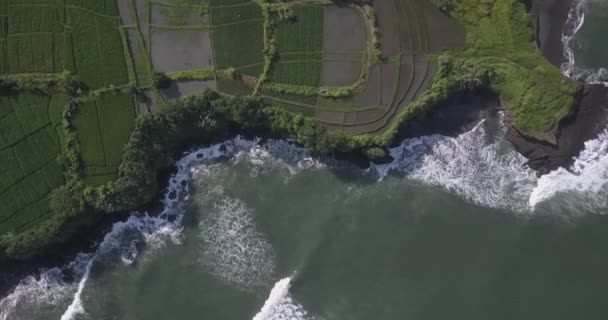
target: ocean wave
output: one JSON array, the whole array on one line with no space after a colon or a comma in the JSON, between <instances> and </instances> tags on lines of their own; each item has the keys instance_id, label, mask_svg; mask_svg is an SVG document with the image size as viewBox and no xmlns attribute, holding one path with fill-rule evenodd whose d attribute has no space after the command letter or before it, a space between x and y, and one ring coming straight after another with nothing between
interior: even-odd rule
<instances>
[{"instance_id":1,"label":"ocean wave","mask_svg":"<svg viewBox=\"0 0 608 320\"><path fill-rule=\"evenodd\" d=\"M288 277L280 280L275 284L270 293L262 308L253 318L253 320L314 320L314 317L310 316L302 306L294 300L289 291L292 279Z\"/></svg>"},{"instance_id":2,"label":"ocean wave","mask_svg":"<svg viewBox=\"0 0 608 320\"><path fill-rule=\"evenodd\" d=\"M438 186L446 190L460 195L476 204L489 207L509 209L519 212L529 212L527 200L536 184L536 174L524 164L528 161L512 148L506 138L506 128L500 124L498 132L491 132L488 121L483 120L470 131L455 137L433 135L404 140L400 145L390 150L390 154L395 160L389 164L372 166L371 170L382 178L391 172L395 172L407 178L427 184Z\"/></svg>"},{"instance_id":3,"label":"ocean wave","mask_svg":"<svg viewBox=\"0 0 608 320\"><path fill-rule=\"evenodd\" d=\"M562 34L562 39L563 53L566 61L562 63L561 68L562 73L570 78L582 80L591 84L602 84L608 87L608 69L604 68L590 69L577 66L575 54L575 48L578 44L575 38L577 34L584 25L587 11L591 0L576 0L569 12Z\"/></svg>"},{"instance_id":4,"label":"ocean wave","mask_svg":"<svg viewBox=\"0 0 608 320\"><path fill-rule=\"evenodd\" d=\"M599 213L604 209L608 208L608 129L602 132L597 138L587 141L584 149L575 159L574 163L569 170L561 168L542 176L539 180L529 199L530 206L534 208L544 203L553 208L558 205L574 213Z\"/></svg>"}]
</instances>

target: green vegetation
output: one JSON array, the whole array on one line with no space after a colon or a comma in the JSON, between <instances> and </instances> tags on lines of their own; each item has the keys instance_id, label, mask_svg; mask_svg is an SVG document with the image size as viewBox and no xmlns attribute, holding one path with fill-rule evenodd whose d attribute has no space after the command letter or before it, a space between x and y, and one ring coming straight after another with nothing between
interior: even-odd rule
<instances>
[{"instance_id":1,"label":"green vegetation","mask_svg":"<svg viewBox=\"0 0 608 320\"><path fill-rule=\"evenodd\" d=\"M0 256L26 256L34 253L65 229L66 222L80 221L102 210L110 213L133 209L148 202L158 193L157 173L171 165L179 150L190 143L211 142L235 131L266 132L292 137L314 152L361 151L370 158L381 159L386 155L384 148L392 142L399 126L412 117L431 108L457 91L490 88L498 93L509 116L521 132L531 137L553 142L552 128L572 109L575 82L567 80L535 51L530 20L519 0L431 0L438 6L462 22L467 30L467 48L432 55L423 15L413 0L398 0L397 10L409 19L399 22L399 54L381 60L380 42L374 32L363 57L365 69L362 79L351 87L319 87L322 60L353 60L345 53L323 52L323 6L241 0L210 0L208 8L196 0L179 0L172 5L149 3L168 8L169 24L182 28L191 16L208 13L213 51L209 69L155 73L151 65L150 16L132 22L137 25L120 26L116 0L38 0L30 3L0 0L0 74L0 212ZM382 85L394 89L392 98L381 98L387 87L368 90L371 96L390 104L381 128L366 131L375 133L349 136L325 130L314 117L322 100L335 102L336 109L353 111L360 99L373 63L391 66L375 72ZM158 112L136 115L134 95L153 88L168 88L172 81L217 79L220 92L237 96L261 95L238 99L207 91L172 103ZM372 7L367 6L361 11L378 28ZM382 80L384 71L397 74ZM436 63L438 71L433 80L434 67Z\"/></svg>"},{"instance_id":2,"label":"green vegetation","mask_svg":"<svg viewBox=\"0 0 608 320\"><path fill-rule=\"evenodd\" d=\"M274 68L270 81L283 84L310 86L318 86L320 81L322 52L323 48L323 8L319 6L313 6L309 7L297 7L293 9L293 13L289 15L288 18L278 23L276 27L276 35L279 58Z\"/></svg>"},{"instance_id":3,"label":"green vegetation","mask_svg":"<svg viewBox=\"0 0 608 320\"><path fill-rule=\"evenodd\" d=\"M76 130L80 154L83 162L85 181L87 185L100 185L113 180L116 176L122 157L123 149L129 138L136 114L132 96L128 94L108 95L78 105L77 111L73 116L72 123Z\"/></svg>"},{"instance_id":4,"label":"green vegetation","mask_svg":"<svg viewBox=\"0 0 608 320\"><path fill-rule=\"evenodd\" d=\"M20 232L38 224L50 211L48 203L51 190L63 184L64 180L61 167L56 160L61 153L61 145L64 138L62 128L62 114L64 106L68 101L67 97L62 95L46 96L27 94L23 94L18 96L0 97L0 234L11 232Z\"/></svg>"},{"instance_id":5,"label":"green vegetation","mask_svg":"<svg viewBox=\"0 0 608 320\"><path fill-rule=\"evenodd\" d=\"M493 75L489 86L499 94L504 107L510 116L514 118L516 127L525 135L539 139L554 142L556 137L550 132L562 118L571 112L574 102L574 94L576 90L576 82L568 79L561 75L560 70L553 66L537 52L532 41L533 37L532 23L523 3L516 0L496 0L480 2L476 0L462 0L455 3L452 14L465 25L467 32L467 49L462 52L453 53L453 63L456 70L465 71L471 66L491 71ZM460 77L459 72L450 72L448 76Z\"/></svg>"},{"instance_id":6,"label":"green vegetation","mask_svg":"<svg viewBox=\"0 0 608 320\"><path fill-rule=\"evenodd\" d=\"M243 68L256 65L262 65L264 59L263 54L264 50L263 43L263 20L261 8L256 3L248 1L233 1L211 0L209 9L211 24L211 35L214 51L215 61L217 69L225 69L233 67L245 74L257 77L260 73L251 73L250 69Z\"/></svg>"}]
</instances>

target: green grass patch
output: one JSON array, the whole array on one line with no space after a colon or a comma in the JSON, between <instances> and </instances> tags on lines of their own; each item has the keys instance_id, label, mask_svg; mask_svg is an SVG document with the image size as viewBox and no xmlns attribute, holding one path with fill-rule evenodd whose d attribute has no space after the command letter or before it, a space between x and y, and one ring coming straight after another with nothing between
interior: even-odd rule
<instances>
[{"instance_id":1,"label":"green grass patch","mask_svg":"<svg viewBox=\"0 0 608 320\"><path fill-rule=\"evenodd\" d=\"M120 94L118 95L107 95L80 105L72 123L76 129L80 152L85 168L85 180L89 182L87 173L92 172L90 168L99 168L114 167L112 173L104 172L104 176L114 174L121 162L124 146L127 142L133 128L136 112L132 96L128 94ZM95 171L94 176L101 175Z\"/></svg>"},{"instance_id":2,"label":"green grass patch","mask_svg":"<svg viewBox=\"0 0 608 320\"><path fill-rule=\"evenodd\" d=\"M203 70L181 71L168 73L167 75L170 79L174 81L193 80L211 80L216 78L216 74L214 69L205 69Z\"/></svg>"},{"instance_id":3,"label":"green grass patch","mask_svg":"<svg viewBox=\"0 0 608 320\"><path fill-rule=\"evenodd\" d=\"M516 127L525 135L543 140L554 141L555 137L550 132L563 117L570 113L574 104L573 96L576 90L576 82L565 78L558 69L552 65L537 52L533 42L533 30L532 23L523 3L516 0L490 0L481 2L477 0L463 0L456 3L452 14L466 26L468 50L454 54L456 65L467 66L459 69L471 71L473 64L476 68L491 70L495 75L490 82L491 87L500 94L501 100L508 114L514 118Z\"/></svg>"}]
</instances>

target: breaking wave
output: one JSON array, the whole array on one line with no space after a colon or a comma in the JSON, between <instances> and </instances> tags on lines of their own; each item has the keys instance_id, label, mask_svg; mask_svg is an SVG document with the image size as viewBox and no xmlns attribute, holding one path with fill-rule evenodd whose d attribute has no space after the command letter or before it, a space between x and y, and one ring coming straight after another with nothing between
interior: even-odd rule
<instances>
[{"instance_id":1,"label":"breaking wave","mask_svg":"<svg viewBox=\"0 0 608 320\"><path fill-rule=\"evenodd\" d=\"M584 24L587 11L591 0L575 0L573 5L568 15L562 34L562 39L563 51L566 61L561 66L561 70L563 74L571 78L583 80L588 83L593 84L603 84L608 87L608 69L604 68L592 69L583 68L576 65L575 48L581 45L576 41L576 36Z\"/></svg>"},{"instance_id":2,"label":"breaking wave","mask_svg":"<svg viewBox=\"0 0 608 320\"><path fill-rule=\"evenodd\" d=\"M527 160L511 148L509 143L506 139L506 129L501 125L496 133L490 130L488 121L483 120L470 131L455 137L451 137L439 135L433 135L404 140L400 145L390 150L390 154L395 160L387 165L372 166L371 170L375 171L381 179L391 172L396 172L408 178L427 184L438 186L446 190L460 195L476 204L489 207L509 209L520 212L525 212L529 211L527 200L535 186L537 179L535 173L525 165Z\"/></svg>"},{"instance_id":3,"label":"breaking wave","mask_svg":"<svg viewBox=\"0 0 608 320\"><path fill-rule=\"evenodd\" d=\"M80 318L86 315L87 290L87 285L104 265L121 264L129 267L143 254L170 243L181 244L184 238L182 221L186 205L192 200L200 201L209 208L199 225L203 245L202 252L212 273L228 283L247 288L268 287L272 284L275 267L273 249L264 235L255 229L255 212L242 201L229 196L220 188L210 186L201 199L191 199L191 188L210 177L214 167L220 163L236 164L246 162L251 174L258 175L270 166L286 171L288 177L304 168L333 166L337 161L313 158L302 148L290 141L272 140L249 140L238 137L222 143L189 152L176 163L177 171L171 178L163 200L163 210L159 215L151 216L146 213L135 212L125 221L115 223L94 253L83 253L67 266L41 271L39 275L24 278L11 294L0 301L0 320L36 319L40 315L48 315L65 320ZM489 121L482 121L470 131L455 137L433 135L404 140L400 145L389 150L394 162L383 165L372 165L369 170L381 179L392 172L405 178L436 186L459 195L479 205L529 213L548 208L550 213L556 208L581 212L600 212L608 206L608 130L588 142L569 170L558 169L540 178L525 166L526 159L513 150L507 140L504 127L493 128ZM254 319L309 319L306 312L289 294L290 278L276 282L266 303Z\"/></svg>"},{"instance_id":4,"label":"breaking wave","mask_svg":"<svg viewBox=\"0 0 608 320\"><path fill-rule=\"evenodd\" d=\"M253 317L253 320L313 320L314 318L308 315L308 314L304 308L294 300L289 291L292 279L288 277L280 280L274 286L260 311Z\"/></svg>"},{"instance_id":5,"label":"breaking wave","mask_svg":"<svg viewBox=\"0 0 608 320\"><path fill-rule=\"evenodd\" d=\"M554 207L558 205L574 213L598 213L603 209L608 208L608 130L604 130L597 138L586 142L584 150L575 158L575 162L569 170L560 168L539 178L538 184L530 196L529 203L531 207L537 207L542 203Z\"/></svg>"}]
</instances>

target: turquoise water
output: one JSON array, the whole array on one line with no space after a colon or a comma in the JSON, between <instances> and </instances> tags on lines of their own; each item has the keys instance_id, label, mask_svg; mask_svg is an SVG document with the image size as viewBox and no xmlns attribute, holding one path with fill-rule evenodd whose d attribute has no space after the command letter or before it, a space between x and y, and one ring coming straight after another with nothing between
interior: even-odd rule
<instances>
[{"instance_id":1,"label":"turquoise water","mask_svg":"<svg viewBox=\"0 0 608 320\"><path fill-rule=\"evenodd\" d=\"M604 0L574 0L573 7L570 13L568 21L564 31L564 36L563 40L567 62L563 64L562 69L565 73L573 77L583 79L588 82L597 83L608 83L608 44L606 40L606 33L608 30L608 1Z\"/></svg>"},{"instance_id":2,"label":"turquoise water","mask_svg":"<svg viewBox=\"0 0 608 320\"><path fill-rule=\"evenodd\" d=\"M23 281L16 291L0 302L0 319L177 319L484 319L606 319L608 311L603 294L608 284L608 258L605 247L608 242L608 196L608 132L589 142L570 171L559 170L540 178L523 166L525 159L514 152L504 138L504 130L486 121L457 138L431 136L407 140L391 151L396 161L364 170L334 160L312 158L304 150L284 141L250 141L239 138L188 153L178 164L180 171L171 179L162 216L154 218L137 212L125 222L117 223L96 252L79 256L71 265L47 271Z\"/></svg>"}]
</instances>

